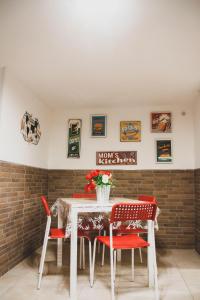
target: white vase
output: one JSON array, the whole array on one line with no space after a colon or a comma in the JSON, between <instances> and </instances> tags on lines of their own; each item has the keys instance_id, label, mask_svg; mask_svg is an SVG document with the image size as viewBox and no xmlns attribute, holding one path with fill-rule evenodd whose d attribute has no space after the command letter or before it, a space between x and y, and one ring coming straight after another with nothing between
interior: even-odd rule
<instances>
[{"instance_id":1,"label":"white vase","mask_svg":"<svg viewBox=\"0 0 200 300\"><path fill-rule=\"evenodd\" d=\"M97 186L96 188L97 202L100 203L105 203L109 201L110 191L110 185L103 185L101 186Z\"/></svg>"}]
</instances>

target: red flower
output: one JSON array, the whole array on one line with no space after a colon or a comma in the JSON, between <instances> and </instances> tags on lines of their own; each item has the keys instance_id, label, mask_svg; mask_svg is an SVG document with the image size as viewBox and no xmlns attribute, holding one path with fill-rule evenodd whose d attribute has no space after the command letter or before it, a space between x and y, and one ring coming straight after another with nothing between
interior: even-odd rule
<instances>
[{"instance_id":1,"label":"red flower","mask_svg":"<svg viewBox=\"0 0 200 300\"><path fill-rule=\"evenodd\" d=\"M96 186L97 181L99 185L99 179L101 183L102 179L102 175L105 175L110 176L111 174L111 172L110 171L100 170L92 170L94 171L90 171L86 176L87 181L88 179L88 183L89 184L85 185L85 191L88 192L89 192L95 189L96 187Z\"/></svg>"},{"instance_id":2,"label":"red flower","mask_svg":"<svg viewBox=\"0 0 200 300\"><path fill-rule=\"evenodd\" d=\"M95 189L96 186L94 182L92 181L86 185L85 186L85 191L88 192L89 192Z\"/></svg>"},{"instance_id":3,"label":"red flower","mask_svg":"<svg viewBox=\"0 0 200 300\"><path fill-rule=\"evenodd\" d=\"M97 177L99 175L99 171L98 170L96 170L92 172L91 171L92 177Z\"/></svg>"},{"instance_id":4,"label":"red flower","mask_svg":"<svg viewBox=\"0 0 200 300\"><path fill-rule=\"evenodd\" d=\"M93 179L92 178L91 173L90 173L86 175L86 179L89 180Z\"/></svg>"},{"instance_id":5,"label":"red flower","mask_svg":"<svg viewBox=\"0 0 200 300\"><path fill-rule=\"evenodd\" d=\"M111 172L109 171L105 171L105 175L106 175L110 176Z\"/></svg>"},{"instance_id":6,"label":"red flower","mask_svg":"<svg viewBox=\"0 0 200 300\"><path fill-rule=\"evenodd\" d=\"M96 185L93 180L90 184L91 191L92 190L94 190L96 186Z\"/></svg>"},{"instance_id":7,"label":"red flower","mask_svg":"<svg viewBox=\"0 0 200 300\"><path fill-rule=\"evenodd\" d=\"M88 188L89 184L87 184L86 186L85 184L84 190L85 188L85 192L89 192L89 186Z\"/></svg>"}]
</instances>

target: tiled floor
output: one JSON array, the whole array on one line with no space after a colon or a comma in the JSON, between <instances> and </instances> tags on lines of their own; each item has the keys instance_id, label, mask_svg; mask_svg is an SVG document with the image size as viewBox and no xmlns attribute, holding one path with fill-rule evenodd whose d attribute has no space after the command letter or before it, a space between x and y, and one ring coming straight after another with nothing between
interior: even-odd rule
<instances>
[{"instance_id":1,"label":"tiled floor","mask_svg":"<svg viewBox=\"0 0 200 300\"><path fill-rule=\"evenodd\" d=\"M59 272L54 264L51 265L51 275L44 276L40 290L36 290L37 274L37 268L33 264L32 258L28 258L0 278L0 300L60 300L69 299L69 258L67 257L63 269ZM159 284L161 300L200 300L200 256L193 250L157 250L159 270ZM116 283L116 300L131 300L135 299L142 300L147 300L154 299L154 290L147 288L147 277L146 262L140 265L136 251L136 256L135 282L130 282L130 256L128 252L122 254L122 262L118 265ZM88 275L88 270L82 271L78 270L78 300L110 300L110 287L109 260L107 256L105 267L100 267L99 262L97 262L95 283L93 288L89 288ZM67 248L65 254L69 253Z\"/></svg>"}]
</instances>

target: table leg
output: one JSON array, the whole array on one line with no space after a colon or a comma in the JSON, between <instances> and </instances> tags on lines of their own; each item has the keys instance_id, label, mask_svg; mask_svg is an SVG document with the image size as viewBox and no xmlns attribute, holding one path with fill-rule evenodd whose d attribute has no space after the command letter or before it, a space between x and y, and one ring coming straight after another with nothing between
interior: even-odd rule
<instances>
[{"instance_id":1,"label":"table leg","mask_svg":"<svg viewBox=\"0 0 200 300\"><path fill-rule=\"evenodd\" d=\"M71 208L71 239L70 258L70 299L72 300L76 300L77 298L77 213L76 209Z\"/></svg>"},{"instance_id":2,"label":"table leg","mask_svg":"<svg viewBox=\"0 0 200 300\"><path fill-rule=\"evenodd\" d=\"M60 267L62 266L62 253L63 243L63 239L61 238L59 239L57 239L57 266ZM63 220L61 214L61 212L59 206L58 207L58 228L63 228Z\"/></svg>"},{"instance_id":3,"label":"table leg","mask_svg":"<svg viewBox=\"0 0 200 300\"><path fill-rule=\"evenodd\" d=\"M148 221L148 241L150 244L147 251L148 251L148 273L149 287L154 287L154 272L153 263L154 259L153 252L153 240L152 233L153 235L152 227L155 224L151 221Z\"/></svg>"}]
</instances>

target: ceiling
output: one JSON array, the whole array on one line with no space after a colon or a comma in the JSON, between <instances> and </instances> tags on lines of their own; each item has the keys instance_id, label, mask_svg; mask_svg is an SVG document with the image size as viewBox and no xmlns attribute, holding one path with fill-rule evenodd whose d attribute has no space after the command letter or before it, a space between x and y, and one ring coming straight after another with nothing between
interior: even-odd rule
<instances>
[{"instance_id":1,"label":"ceiling","mask_svg":"<svg viewBox=\"0 0 200 300\"><path fill-rule=\"evenodd\" d=\"M123 104L128 105L139 103L144 104L150 103L159 104L186 102L193 101L200 90L200 0L44 0L0 0L0 65L8 67L41 99L53 107L86 107L90 106L101 107L119 105Z\"/></svg>"}]
</instances>

